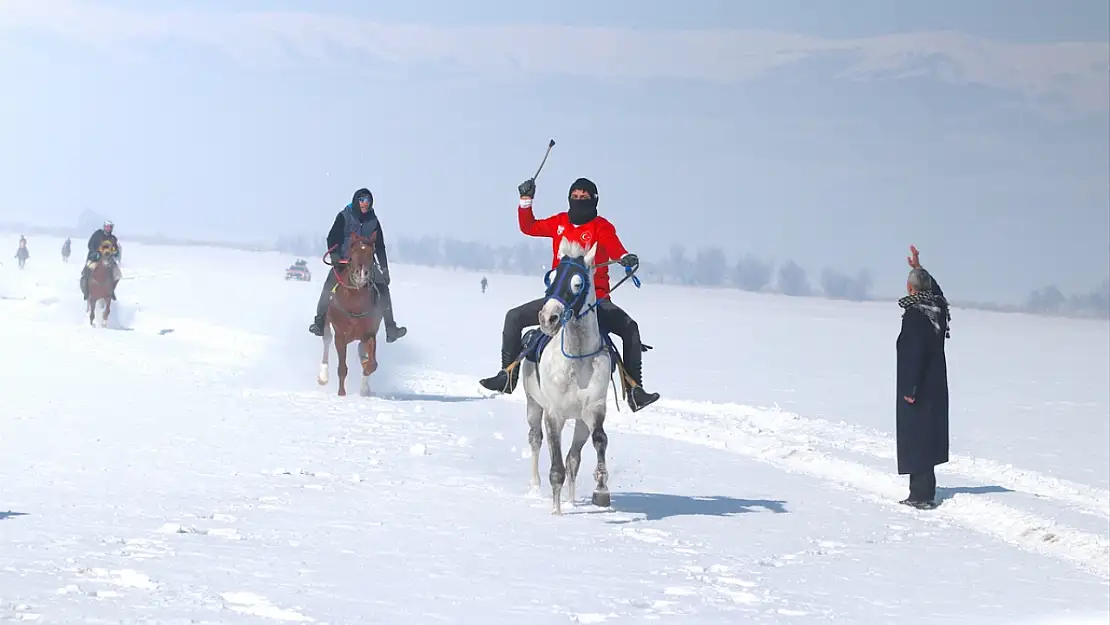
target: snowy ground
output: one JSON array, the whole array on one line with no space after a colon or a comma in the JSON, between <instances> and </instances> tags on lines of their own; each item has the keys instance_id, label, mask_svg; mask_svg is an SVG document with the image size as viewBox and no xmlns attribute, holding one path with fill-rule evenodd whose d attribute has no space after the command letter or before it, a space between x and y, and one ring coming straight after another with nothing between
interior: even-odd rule
<instances>
[{"instance_id":1,"label":"snowy ground","mask_svg":"<svg viewBox=\"0 0 1110 625\"><path fill-rule=\"evenodd\" d=\"M665 398L641 414L609 409L612 511L588 505L594 456L587 448L578 484L585 501L561 518L548 514L545 452L541 495L530 494L523 395L488 399L475 379L495 372L503 311L541 291L541 280L491 275L489 293L480 295L477 275L402 266L393 269L397 314L411 334L399 343L381 346L375 398L335 397L335 379L323 390L314 383L321 342L306 332L320 284L283 281L290 256L128 244L113 331L91 330L83 317L76 262L61 264L58 239L33 237L26 270L5 259L0 278L0 622L81 623L681 623L991 623L1107 622L1110 599L1110 331L1105 323L954 310L950 356L953 462L938 469L944 503L929 513L899 506L907 481L894 474L892 368L900 310L893 304L852 304L646 285L617 292L656 349L646 355L646 384ZM14 251L17 234L0 237Z\"/></svg>"}]
</instances>

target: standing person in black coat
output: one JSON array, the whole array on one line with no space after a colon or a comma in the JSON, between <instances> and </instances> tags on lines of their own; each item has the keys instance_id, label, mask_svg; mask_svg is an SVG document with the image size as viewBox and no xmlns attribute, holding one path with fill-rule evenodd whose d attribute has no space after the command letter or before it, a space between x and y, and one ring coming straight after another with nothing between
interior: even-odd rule
<instances>
[{"instance_id":1,"label":"standing person in black coat","mask_svg":"<svg viewBox=\"0 0 1110 625\"><path fill-rule=\"evenodd\" d=\"M910 246L912 256L907 258L911 269L907 281L907 296L899 299L899 306L904 309L900 334L897 340L897 401L896 418L897 468L900 475L909 475L909 496L900 503L922 509L936 508L936 485L935 466L949 461L949 398L945 349L945 342L949 335L950 312L949 306L937 281L920 265L917 248Z\"/></svg>"}]
</instances>

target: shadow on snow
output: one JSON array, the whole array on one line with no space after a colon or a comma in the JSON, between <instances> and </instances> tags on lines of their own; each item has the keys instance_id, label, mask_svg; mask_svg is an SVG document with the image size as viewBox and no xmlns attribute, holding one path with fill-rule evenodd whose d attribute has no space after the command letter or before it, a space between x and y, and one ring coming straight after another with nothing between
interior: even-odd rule
<instances>
[{"instance_id":1,"label":"shadow on snow","mask_svg":"<svg viewBox=\"0 0 1110 625\"><path fill-rule=\"evenodd\" d=\"M679 516L724 516L761 511L767 511L777 514L786 513L785 502L777 500L756 500L738 499L722 496L686 496L657 493L613 492L611 510L619 512L644 515L643 519L616 520L608 522L617 524L641 521L652 521Z\"/></svg>"},{"instance_id":2,"label":"shadow on snow","mask_svg":"<svg viewBox=\"0 0 1110 625\"><path fill-rule=\"evenodd\" d=\"M23 516L27 516L29 514L27 513L9 511L4 512L0 512L0 520L4 520L13 517Z\"/></svg>"},{"instance_id":3,"label":"shadow on snow","mask_svg":"<svg viewBox=\"0 0 1110 625\"><path fill-rule=\"evenodd\" d=\"M988 486L958 487L938 487L936 490L936 499L938 502L952 498L957 495L965 494L972 495L978 495L1000 493L1010 493L1015 491L998 485L990 485Z\"/></svg>"},{"instance_id":4,"label":"shadow on snow","mask_svg":"<svg viewBox=\"0 0 1110 625\"><path fill-rule=\"evenodd\" d=\"M442 403L457 403L488 400L490 398L483 396L465 396L459 395L427 394L403 392L384 392L379 395L375 395L375 398L390 401L424 401Z\"/></svg>"}]
</instances>

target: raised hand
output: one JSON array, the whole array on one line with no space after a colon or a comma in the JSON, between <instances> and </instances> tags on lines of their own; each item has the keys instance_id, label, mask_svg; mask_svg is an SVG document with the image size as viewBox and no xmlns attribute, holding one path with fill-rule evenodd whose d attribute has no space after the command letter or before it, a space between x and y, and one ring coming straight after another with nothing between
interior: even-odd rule
<instances>
[{"instance_id":1,"label":"raised hand","mask_svg":"<svg viewBox=\"0 0 1110 625\"><path fill-rule=\"evenodd\" d=\"M907 257L908 264L912 268L920 268L921 266L919 259L919 252L917 248L913 245L910 246L911 256Z\"/></svg>"},{"instance_id":2,"label":"raised hand","mask_svg":"<svg viewBox=\"0 0 1110 625\"><path fill-rule=\"evenodd\" d=\"M530 178L518 186L518 189L521 199L530 199L534 198L536 187L534 178Z\"/></svg>"}]
</instances>

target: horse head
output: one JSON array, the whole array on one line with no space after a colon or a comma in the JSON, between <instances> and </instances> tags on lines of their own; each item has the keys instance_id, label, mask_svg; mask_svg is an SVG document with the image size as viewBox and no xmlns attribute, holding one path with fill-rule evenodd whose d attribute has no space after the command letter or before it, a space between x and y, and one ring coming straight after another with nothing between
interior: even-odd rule
<instances>
[{"instance_id":1,"label":"horse head","mask_svg":"<svg viewBox=\"0 0 1110 625\"><path fill-rule=\"evenodd\" d=\"M100 259L98 264L109 267L115 264L115 257L118 249L110 241L106 240L101 242L100 246L98 248L99 259Z\"/></svg>"},{"instance_id":2,"label":"horse head","mask_svg":"<svg viewBox=\"0 0 1110 625\"><path fill-rule=\"evenodd\" d=\"M347 265L347 272L348 282L358 288L364 288L370 283L373 269L373 260L377 237L377 232L373 232L368 238L356 234L352 235L349 248L349 261Z\"/></svg>"},{"instance_id":3,"label":"horse head","mask_svg":"<svg viewBox=\"0 0 1110 625\"><path fill-rule=\"evenodd\" d=\"M550 336L554 336L563 325L588 313L596 301L593 279L595 269L596 243L587 250L577 243L564 239L559 246L560 262L545 275L546 290L545 295L546 300L539 313L539 324L541 331Z\"/></svg>"}]
</instances>

